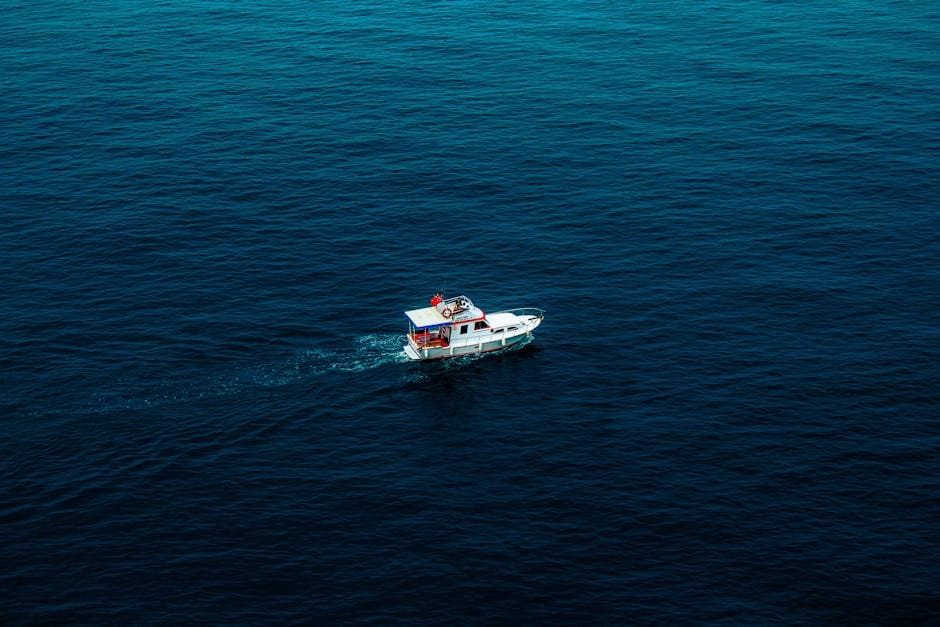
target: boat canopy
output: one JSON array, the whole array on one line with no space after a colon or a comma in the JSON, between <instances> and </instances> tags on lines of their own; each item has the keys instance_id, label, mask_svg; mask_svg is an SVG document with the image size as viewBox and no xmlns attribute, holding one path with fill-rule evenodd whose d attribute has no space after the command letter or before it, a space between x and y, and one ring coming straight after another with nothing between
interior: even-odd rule
<instances>
[{"instance_id":1,"label":"boat canopy","mask_svg":"<svg viewBox=\"0 0 940 627\"><path fill-rule=\"evenodd\" d=\"M412 310L404 312L416 329L430 328L440 326L452 322L443 316L434 306Z\"/></svg>"}]
</instances>

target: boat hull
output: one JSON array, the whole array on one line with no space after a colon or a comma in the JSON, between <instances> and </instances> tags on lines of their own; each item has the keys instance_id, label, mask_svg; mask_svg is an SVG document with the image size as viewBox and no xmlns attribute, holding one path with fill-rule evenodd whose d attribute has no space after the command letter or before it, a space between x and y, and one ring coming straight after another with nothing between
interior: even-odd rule
<instances>
[{"instance_id":1,"label":"boat hull","mask_svg":"<svg viewBox=\"0 0 940 627\"><path fill-rule=\"evenodd\" d=\"M405 355L414 360L431 360L493 352L509 348L523 341L529 335L524 333L519 335L499 340L461 346L423 348L416 348L410 343L404 347Z\"/></svg>"}]
</instances>

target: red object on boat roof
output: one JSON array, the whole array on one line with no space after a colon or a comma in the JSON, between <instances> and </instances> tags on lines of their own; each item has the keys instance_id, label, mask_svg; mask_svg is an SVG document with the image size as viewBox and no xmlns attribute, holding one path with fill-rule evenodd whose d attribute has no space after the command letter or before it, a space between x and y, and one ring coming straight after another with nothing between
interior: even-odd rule
<instances>
[{"instance_id":1,"label":"red object on boat roof","mask_svg":"<svg viewBox=\"0 0 940 627\"><path fill-rule=\"evenodd\" d=\"M440 294L436 294L431 298L430 303L432 306L436 306L443 301L442 297Z\"/></svg>"}]
</instances>

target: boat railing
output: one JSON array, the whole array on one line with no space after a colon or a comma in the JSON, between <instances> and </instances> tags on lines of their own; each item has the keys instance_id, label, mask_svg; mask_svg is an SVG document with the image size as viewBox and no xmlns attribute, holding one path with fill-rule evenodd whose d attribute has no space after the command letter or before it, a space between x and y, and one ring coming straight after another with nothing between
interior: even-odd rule
<instances>
[{"instance_id":1,"label":"boat railing","mask_svg":"<svg viewBox=\"0 0 940 627\"><path fill-rule=\"evenodd\" d=\"M527 307L525 308L518 308L500 311L500 313L511 313L520 316L531 316L539 318L540 320L544 318L545 311L538 308Z\"/></svg>"}]
</instances>

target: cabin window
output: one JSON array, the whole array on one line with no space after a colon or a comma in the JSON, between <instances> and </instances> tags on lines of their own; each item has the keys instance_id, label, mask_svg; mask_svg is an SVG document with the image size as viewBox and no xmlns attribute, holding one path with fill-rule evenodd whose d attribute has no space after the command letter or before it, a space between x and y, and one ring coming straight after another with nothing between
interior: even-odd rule
<instances>
[{"instance_id":1,"label":"cabin window","mask_svg":"<svg viewBox=\"0 0 940 627\"><path fill-rule=\"evenodd\" d=\"M486 321L477 321L474 326L474 330L479 330L489 328L489 326Z\"/></svg>"},{"instance_id":2,"label":"cabin window","mask_svg":"<svg viewBox=\"0 0 940 627\"><path fill-rule=\"evenodd\" d=\"M462 325L460 328L460 333L461 335L466 334L468 329L468 325Z\"/></svg>"},{"instance_id":3,"label":"cabin window","mask_svg":"<svg viewBox=\"0 0 940 627\"><path fill-rule=\"evenodd\" d=\"M508 331L514 331L518 329L518 327L514 326L508 328Z\"/></svg>"}]
</instances>

